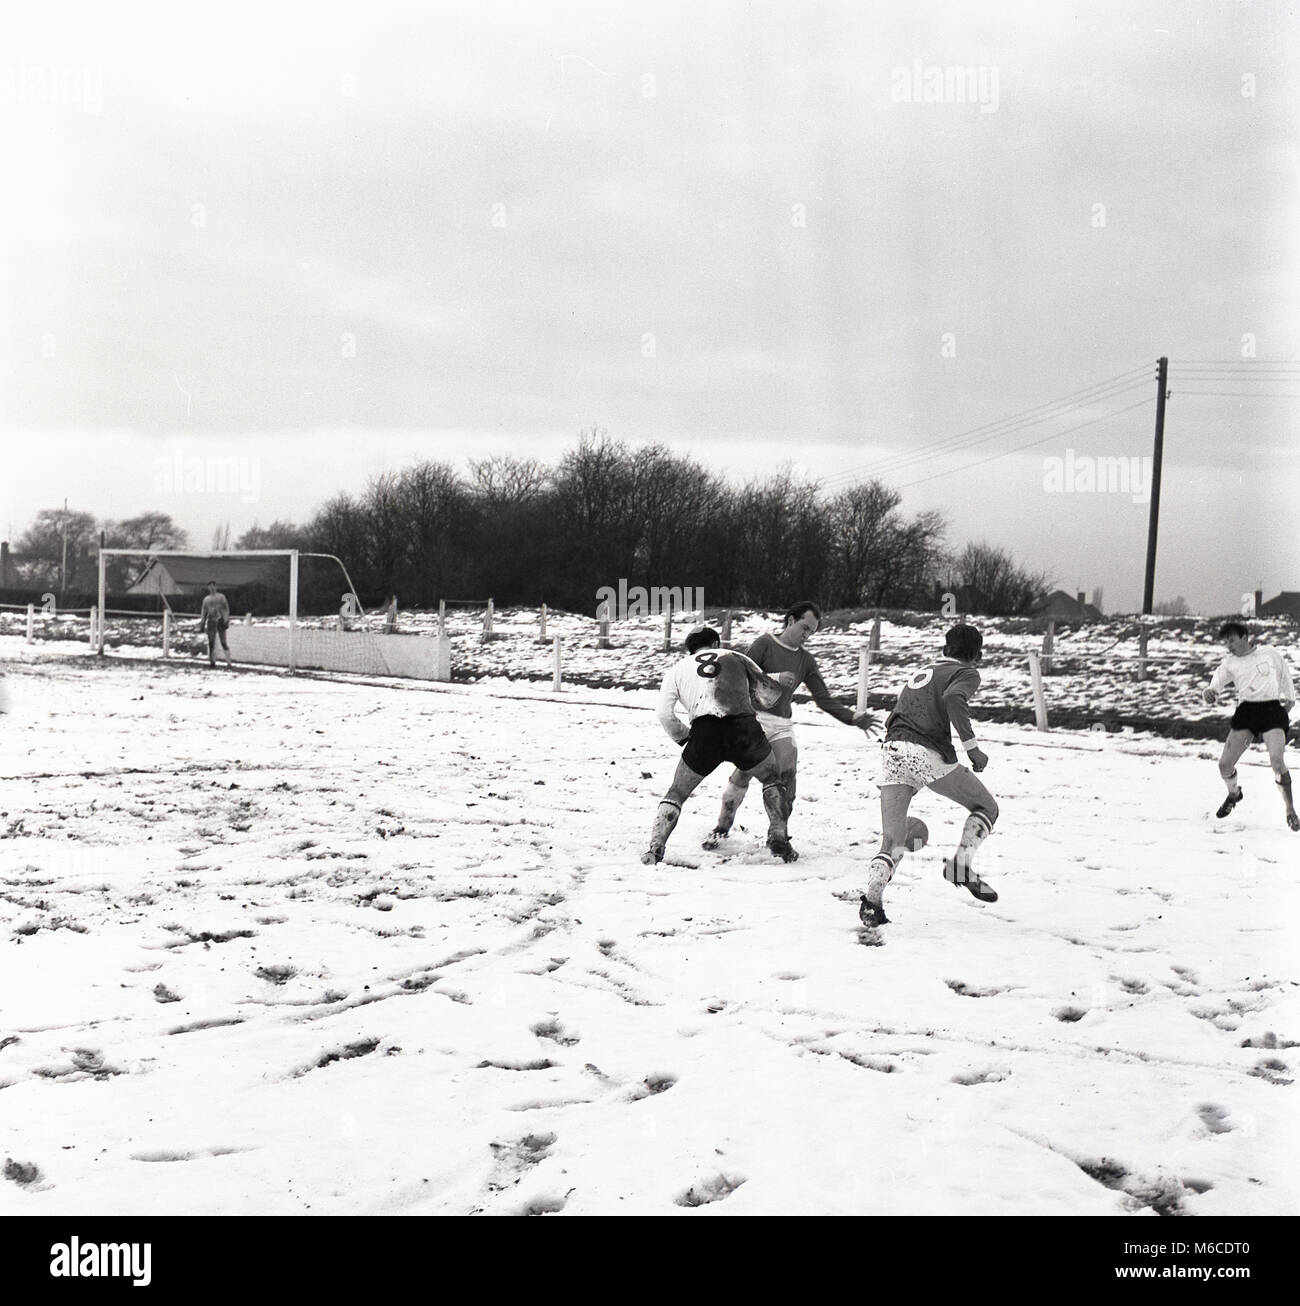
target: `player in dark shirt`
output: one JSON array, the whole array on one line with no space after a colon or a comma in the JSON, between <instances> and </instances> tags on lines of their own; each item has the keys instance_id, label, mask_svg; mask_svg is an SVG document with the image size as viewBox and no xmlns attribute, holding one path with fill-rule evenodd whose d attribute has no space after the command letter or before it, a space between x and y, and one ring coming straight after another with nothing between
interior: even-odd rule
<instances>
[{"instance_id":1,"label":"player in dark shirt","mask_svg":"<svg viewBox=\"0 0 1300 1306\"><path fill-rule=\"evenodd\" d=\"M999 813L997 802L974 773L985 769L989 760L977 743L967 704L981 682L976 668L982 657L982 636L973 626L956 625L947 632L943 658L908 678L886 723L880 784L882 843L868 870L868 886L860 905L860 918L868 927L886 923L882 894L907 848L908 807L914 794L926 786L969 809L957 850L944 864L944 877L986 903L998 900L996 892L971 869L972 856L990 833ZM958 764L952 737L954 727L971 769Z\"/></svg>"},{"instance_id":2,"label":"player in dark shirt","mask_svg":"<svg viewBox=\"0 0 1300 1306\"><path fill-rule=\"evenodd\" d=\"M820 627L821 611L813 602L800 601L784 613L780 635L762 634L751 644L746 653L766 673L782 676L788 687L773 707L758 712L758 721L771 744L785 794L787 819L795 797L798 752L793 733L792 699L795 688L805 684L815 704L837 720L870 731L875 728L875 717L868 712L856 712L833 699L811 654L804 647L805 641ZM749 775L736 769L727 780L716 825L704 842L705 849L713 850L727 837L748 789Z\"/></svg>"}]
</instances>

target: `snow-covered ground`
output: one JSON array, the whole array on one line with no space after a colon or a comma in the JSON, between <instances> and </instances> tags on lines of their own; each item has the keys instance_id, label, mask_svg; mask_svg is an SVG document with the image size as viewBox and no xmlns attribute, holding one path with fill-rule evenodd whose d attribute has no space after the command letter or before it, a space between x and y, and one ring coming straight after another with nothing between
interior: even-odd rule
<instances>
[{"instance_id":1,"label":"snow-covered ground","mask_svg":"<svg viewBox=\"0 0 1300 1306\"><path fill-rule=\"evenodd\" d=\"M652 718L652 692L483 680L476 684L372 684L115 657L0 636L14 710L0 727L0 1214L550 1213L583 1214L1295 1214L1300 1208L1295 1072L1300 1059L1300 990L1294 943L1300 836L1289 833L1260 749L1242 766L1246 802L1220 822L1217 744L988 725L989 783L1004 811L979 867L1002 895L988 907L942 881L939 859L957 837L961 813L930 793L916 800L934 843L905 861L890 889L883 947L862 946L855 896L878 835L875 744L805 705L795 707L801 758L791 866L765 853L756 795L725 858L702 852L724 773L702 784L658 868L637 859L678 755Z\"/></svg>"}]
</instances>

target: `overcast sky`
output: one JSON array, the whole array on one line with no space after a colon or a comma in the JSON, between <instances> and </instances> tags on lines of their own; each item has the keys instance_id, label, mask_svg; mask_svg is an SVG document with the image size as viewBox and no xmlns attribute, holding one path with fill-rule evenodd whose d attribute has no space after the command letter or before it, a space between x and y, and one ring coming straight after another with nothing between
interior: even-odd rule
<instances>
[{"instance_id":1,"label":"overcast sky","mask_svg":"<svg viewBox=\"0 0 1300 1306\"><path fill-rule=\"evenodd\" d=\"M790 464L833 489L874 474L901 488L907 510L942 509L953 546L975 537L1002 545L1070 591L1103 586L1109 611L1139 607L1148 509L1141 479L1120 492L1087 491L1083 460L1151 455L1158 355L1171 358L1157 593L1211 612L1236 608L1243 589L1300 589L1300 306L1298 130L1300 23L1294 5L1188 0L1166 3L741 3L347 3L53 5L14 16L0 61L5 255L0 533L16 538L39 509L62 504L113 519L162 508L206 547L217 525L306 519L323 500L385 468L506 451L553 461L586 427L690 452L737 481ZM241 459L242 484L195 483L194 468L211 459Z\"/></svg>"}]
</instances>

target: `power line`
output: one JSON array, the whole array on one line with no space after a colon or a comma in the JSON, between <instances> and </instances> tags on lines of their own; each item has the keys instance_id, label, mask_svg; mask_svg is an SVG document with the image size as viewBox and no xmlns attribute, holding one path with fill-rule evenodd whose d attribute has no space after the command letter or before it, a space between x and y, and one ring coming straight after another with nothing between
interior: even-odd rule
<instances>
[{"instance_id":1,"label":"power line","mask_svg":"<svg viewBox=\"0 0 1300 1306\"><path fill-rule=\"evenodd\" d=\"M1147 398L1117 411L1094 418L1061 432L1056 432L1041 438L963 466L936 473L893 488L901 490L994 461L1006 456L1043 444L1074 432L1149 405L1155 402L1155 398Z\"/></svg>"},{"instance_id":2,"label":"power line","mask_svg":"<svg viewBox=\"0 0 1300 1306\"><path fill-rule=\"evenodd\" d=\"M1270 398L1293 399L1300 398L1300 394L1290 394L1271 392L1226 392L1195 390L1180 389L1176 392L1179 397L1188 396L1228 397L1247 398Z\"/></svg>"},{"instance_id":3,"label":"power line","mask_svg":"<svg viewBox=\"0 0 1300 1306\"><path fill-rule=\"evenodd\" d=\"M942 438L829 477L826 484L850 482L868 474L917 462L1025 428L1118 395L1148 383L1149 369L1144 366L1083 388L1060 398L1035 406L994 422L986 423L949 437Z\"/></svg>"}]
</instances>

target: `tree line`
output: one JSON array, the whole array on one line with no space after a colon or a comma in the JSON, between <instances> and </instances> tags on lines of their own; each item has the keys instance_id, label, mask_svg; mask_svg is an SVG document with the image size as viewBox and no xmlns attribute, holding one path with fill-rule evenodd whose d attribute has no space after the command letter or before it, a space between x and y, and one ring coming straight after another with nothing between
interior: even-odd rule
<instances>
[{"instance_id":1,"label":"tree line","mask_svg":"<svg viewBox=\"0 0 1300 1306\"><path fill-rule=\"evenodd\" d=\"M701 588L709 606L778 608L807 597L825 608L936 608L952 592L961 611L991 615L1025 614L1048 589L1048 577L1022 569L1004 550L976 541L954 553L946 547L946 521L935 511L905 514L898 491L875 479L832 494L786 470L736 487L693 459L658 445L631 447L593 428L550 467L535 459L499 455L469 462L466 475L446 463L426 461L375 476L359 493L335 495L303 523L275 522L248 530L224 546L245 549L295 548L342 558L364 602L377 605L395 594L403 607L434 607L440 599L493 598L499 606L545 603L556 608L593 613L601 586ZM185 534L164 514L146 514L128 523L107 523L103 542L110 547L186 548ZM64 514L50 509L16 545L30 579L45 584L59 557ZM92 559L99 536L89 514L75 514L74 533ZM130 572L119 564L109 587L129 585ZM335 594L336 576L320 583Z\"/></svg>"}]
</instances>

